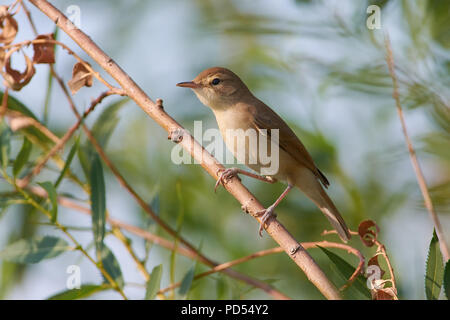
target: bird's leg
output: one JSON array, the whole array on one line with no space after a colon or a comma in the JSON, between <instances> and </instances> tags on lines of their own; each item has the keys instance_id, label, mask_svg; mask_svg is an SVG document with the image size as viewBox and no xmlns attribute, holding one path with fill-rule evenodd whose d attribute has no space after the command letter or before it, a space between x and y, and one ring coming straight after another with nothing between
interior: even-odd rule
<instances>
[{"instance_id":1,"label":"bird's leg","mask_svg":"<svg viewBox=\"0 0 450 320\"><path fill-rule=\"evenodd\" d=\"M237 174L242 174L262 181L272 183L276 182L276 179L269 177L263 176L256 174L237 168L230 168L226 169L220 169L217 171L222 173L218 173L218 179L215 185L215 190L214 188L215 192L221 183L223 185L234 176L237 176Z\"/></svg>"},{"instance_id":2,"label":"bird's leg","mask_svg":"<svg viewBox=\"0 0 450 320\"><path fill-rule=\"evenodd\" d=\"M268 208L258 212L257 213L258 216L261 216L261 218L259 230L259 235L262 236L262 232L265 224L270 217L274 215L273 211L286 196L293 187L292 185L288 184L287 188L286 188L276 201L270 206Z\"/></svg>"}]
</instances>

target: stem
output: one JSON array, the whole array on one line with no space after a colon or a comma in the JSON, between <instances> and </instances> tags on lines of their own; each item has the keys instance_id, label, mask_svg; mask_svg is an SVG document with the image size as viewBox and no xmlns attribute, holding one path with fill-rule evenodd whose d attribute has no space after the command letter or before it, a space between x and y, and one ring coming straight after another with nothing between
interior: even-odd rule
<instances>
[{"instance_id":1,"label":"stem","mask_svg":"<svg viewBox=\"0 0 450 320\"><path fill-rule=\"evenodd\" d=\"M439 240L441 251L445 261L450 260L450 255L449 251L439 218L434 208L423 173L420 166L410 138L408 133L400 100L397 77L396 77L394 60L391 46L388 34L386 34L385 39L386 55L386 59L393 84L393 98L394 98L398 115L409 153L412 164L425 204L435 228Z\"/></svg>"}]
</instances>

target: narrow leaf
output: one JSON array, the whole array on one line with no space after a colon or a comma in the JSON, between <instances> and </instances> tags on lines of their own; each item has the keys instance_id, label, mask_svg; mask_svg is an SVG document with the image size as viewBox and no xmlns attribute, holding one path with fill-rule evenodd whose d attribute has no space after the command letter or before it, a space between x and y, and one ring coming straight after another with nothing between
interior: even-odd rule
<instances>
[{"instance_id":1,"label":"narrow leaf","mask_svg":"<svg viewBox=\"0 0 450 320\"><path fill-rule=\"evenodd\" d=\"M64 166L60 174L55 183L55 188L57 188L64 177L66 173L70 167L72 161L78 149L79 143L79 136L78 136L70 150Z\"/></svg>"},{"instance_id":2,"label":"narrow leaf","mask_svg":"<svg viewBox=\"0 0 450 320\"><path fill-rule=\"evenodd\" d=\"M43 144L48 145L53 145L53 142L44 134L39 130L33 126L29 126L20 130L33 142L38 141ZM16 111L21 113L25 116L30 117L37 121L39 121L32 111L28 108L21 102L12 96L10 94L8 97L8 109ZM2 101L4 93L0 91L0 101Z\"/></svg>"},{"instance_id":3,"label":"narrow leaf","mask_svg":"<svg viewBox=\"0 0 450 320\"><path fill-rule=\"evenodd\" d=\"M346 261L336 254L322 247L316 246L322 250L333 263L337 268L343 278L347 281L355 271L357 269L351 265ZM371 294L365 282L365 278L360 275L359 274L350 287L354 287L359 293L363 294L367 298L371 299Z\"/></svg>"},{"instance_id":4,"label":"narrow leaf","mask_svg":"<svg viewBox=\"0 0 450 320\"><path fill-rule=\"evenodd\" d=\"M4 250L0 252L0 259L2 259L18 263L36 263L42 260L55 257L62 253L74 249L69 246L67 242L60 238L49 236L45 236L43 237L39 237L29 240L23 239L15 242L7 246Z\"/></svg>"},{"instance_id":5,"label":"narrow leaf","mask_svg":"<svg viewBox=\"0 0 450 320\"><path fill-rule=\"evenodd\" d=\"M195 272L195 263L188 271L183 278L178 292L181 296L185 297L188 293L191 287Z\"/></svg>"},{"instance_id":6,"label":"narrow leaf","mask_svg":"<svg viewBox=\"0 0 450 320\"><path fill-rule=\"evenodd\" d=\"M96 247L97 252L102 252L103 241L105 234L106 207L105 192L105 188L102 164L97 154L93 160L90 174L91 196L92 221L93 227L94 239Z\"/></svg>"},{"instance_id":7,"label":"narrow leaf","mask_svg":"<svg viewBox=\"0 0 450 320\"><path fill-rule=\"evenodd\" d=\"M23 143L20 151L14 163L13 168L13 175L16 177L27 162L29 158L32 149L32 145L30 141L25 137L24 138Z\"/></svg>"},{"instance_id":8,"label":"narrow leaf","mask_svg":"<svg viewBox=\"0 0 450 320\"><path fill-rule=\"evenodd\" d=\"M111 287L107 285L105 285L85 284L80 287L80 289L73 289L64 291L56 294L48 298L47 300L74 300L86 298L97 292L98 292L111 289Z\"/></svg>"},{"instance_id":9,"label":"narrow leaf","mask_svg":"<svg viewBox=\"0 0 450 320\"><path fill-rule=\"evenodd\" d=\"M444 274L444 291L446 296L449 301L450 299L450 260L448 260L445 265Z\"/></svg>"},{"instance_id":10,"label":"narrow leaf","mask_svg":"<svg viewBox=\"0 0 450 320\"><path fill-rule=\"evenodd\" d=\"M438 300L441 290L444 272L442 255L440 251L439 242L435 230L433 236L431 240L429 248L427 261L426 266L425 284L425 288L426 298L429 300Z\"/></svg>"},{"instance_id":11,"label":"narrow leaf","mask_svg":"<svg viewBox=\"0 0 450 320\"><path fill-rule=\"evenodd\" d=\"M5 170L7 166L9 161L10 145L11 130L7 127L2 125L3 129L0 134L0 163Z\"/></svg>"},{"instance_id":12,"label":"narrow leaf","mask_svg":"<svg viewBox=\"0 0 450 320\"><path fill-rule=\"evenodd\" d=\"M156 296L159 290L160 290L160 286L162 275L163 268L162 264L159 265L155 267L154 267L151 273L149 281L147 283L147 287L145 297L146 300L153 300Z\"/></svg>"},{"instance_id":13,"label":"narrow leaf","mask_svg":"<svg viewBox=\"0 0 450 320\"><path fill-rule=\"evenodd\" d=\"M52 223L56 222L57 216L58 207L56 190L52 183L48 181L45 182L39 183L38 183L41 187L45 189L48 195L48 199L50 200L52 206L51 211L52 216L51 217L51 221Z\"/></svg>"},{"instance_id":14,"label":"narrow leaf","mask_svg":"<svg viewBox=\"0 0 450 320\"><path fill-rule=\"evenodd\" d=\"M124 285L124 280L122 274L120 266L117 260L114 255L111 251L107 246L103 245L101 253L101 259L103 266L106 271L111 277L118 285L122 289ZM109 283L107 279L104 276L105 283Z\"/></svg>"},{"instance_id":15,"label":"narrow leaf","mask_svg":"<svg viewBox=\"0 0 450 320\"><path fill-rule=\"evenodd\" d=\"M97 119L92 128L92 133L101 146L105 147L108 141L119 121L118 113L120 110L129 100L128 98L123 98L105 107L100 115Z\"/></svg>"},{"instance_id":16,"label":"narrow leaf","mask_svg":"<svg viewBox=\"0 0 450 320\"><path fill-rule=\"evenodd\" d=\"M102 148L105 148L119 120L118 113L121 108L129 99L125 98L115 102L111 104L104 108L102 112L94 124L92 129L92 133L95 138ZM89 177L90 167L96 152L95 151L91 144L85 143L79 147L78 152L78 156L83 170L86 177Z\"/></svg>"}]
</instances>

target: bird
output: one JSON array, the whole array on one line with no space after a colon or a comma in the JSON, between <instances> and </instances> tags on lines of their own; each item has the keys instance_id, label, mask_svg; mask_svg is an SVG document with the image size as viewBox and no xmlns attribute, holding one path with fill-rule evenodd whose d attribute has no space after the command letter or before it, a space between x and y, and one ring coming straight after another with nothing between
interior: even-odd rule
<instances>
[{"instance_id":1,"label":"bird","mask_svg":"<svg viewBox=\"0 0 450 320\"><path fill-rule=\"evenodd\" d=\"M274 216L274 210L292 189L296 187L308 197L321 211L329 221L341 239L346 243L352 236L343 218L325 190L329 185L329 181L317 167L308 151L294 132L280 116L262 101L255 97L239 76L227 68L219 67L212 67L201 72L191 81L179 82L177 86L191 89L202 103L213 111L221 134L227 147L236 158L239 153L246 157L242 161L251 169L259 173L268 166L258 158L258 149L264 141L260 140L257 144L247 141L243 144L236 144L236 139L229 135L229 131L236 131L238 136L249 130L253 130L258 133L259 139L265 139L266 146L275 143L278 153L278 170L267 175L257 174L239 168L230 168L222 170L216 183L215 189L221 184L225 184L229 179L240 174L271 183L279 181L287 183L287 187L284 191L271 206L257 213L260 218L259 234L261 235L267 220ZM274 139L275 133L278 135L278 139Z\"/></svg>"}]
</instances>

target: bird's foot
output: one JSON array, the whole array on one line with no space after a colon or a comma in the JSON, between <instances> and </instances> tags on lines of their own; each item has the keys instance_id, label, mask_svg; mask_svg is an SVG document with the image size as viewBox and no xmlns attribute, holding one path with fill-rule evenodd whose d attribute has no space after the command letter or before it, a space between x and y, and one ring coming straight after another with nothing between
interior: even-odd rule
<instances>
[{"instance_id":1,"label":"bird's foot","mask_svg":"<svg viewBox=\"0 0 450 320\"><path fill-rule=\"evenodd\" d=\"M221 172L218 179L217 179L214 190L216 192L217 189L220 185L221 184L223 185L231 179L231 178L236 176L237 178L238 169L236 168L229 168L227 169L220 169L219 168L218 173Z\"/></svg>"},{"instance_id":2,"label":"bird's foot","mask_svg":"<svg viewBox=\"0 0 450 320\"><path fill-rule=\"evenodd\" d=\"M259 230L258 232L261 237L262 237L262 233L264 229L264 227L267 221L272 217L276 217L276 215L274 212L275 207L272 205L266 209L259 211L256 215L261 218Z\"/></svg>"}]
</instances>

